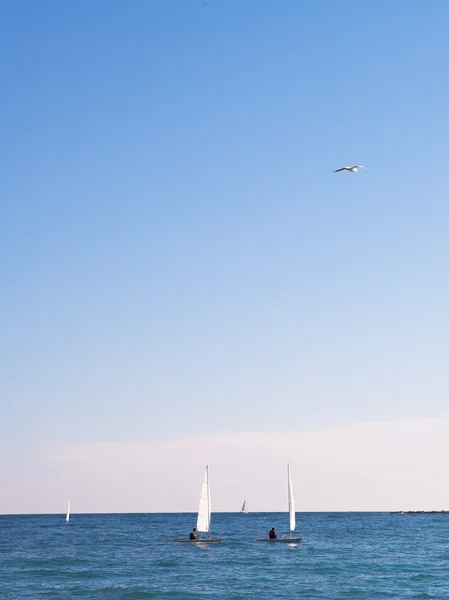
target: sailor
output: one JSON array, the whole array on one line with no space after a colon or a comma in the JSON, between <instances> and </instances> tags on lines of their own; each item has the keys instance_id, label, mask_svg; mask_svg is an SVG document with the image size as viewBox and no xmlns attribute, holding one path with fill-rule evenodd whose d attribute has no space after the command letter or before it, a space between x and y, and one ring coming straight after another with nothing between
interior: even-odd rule
<instances>
[{"instance_id":1,"label":"sailor","mask_svg":"<svg viewBox=\"0 0 449 600\"><path fill-rule=\"evenodd\" d=\"M198 536L196 532L196 528L195 526L190 534L190 540L194 540L198 539Z\"/></svg>"},{"instance_id":2,"label":"sailor","mask_svg":"<svg viewBox=\"0 0 449 600\"><path fill-rule=\"evenodd\" d=\"M272 527L268 534L270 539L276 539L277 537L274 527Z\"/></svg>"}]
</instances>

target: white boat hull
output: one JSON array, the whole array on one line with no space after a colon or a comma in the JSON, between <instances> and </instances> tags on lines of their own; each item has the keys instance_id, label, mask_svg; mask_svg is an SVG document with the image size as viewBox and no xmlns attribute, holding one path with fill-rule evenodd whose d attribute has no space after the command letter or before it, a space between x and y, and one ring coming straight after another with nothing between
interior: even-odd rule
<instances>
[{"instance_id":1,"label":"white boat hull","mask_svg":"<svg viewBox=\"0 0 449 600\"><path fill-rule=\"evenodd\" d=\"M222 542L222 539L218 538L212 538L208 539L198 539L194 540L188 539L176 539L172 540L173 542L190 543L215 543Z\"/></svg>"},{"instance_id":2,"label":"white boat hull","mask_svg":"<svg viewBox=\"0 0 449 600\"><path fill-rule=\"evenodd\" d=\"M257 540L255 541L262 542L266 542L273 543L277 542L284 543L297 543L303 540L301 539L303 538L295 538L291 537L293 538L277 538L273 539L267 538L257 538Z\"/></svg>"}]
</instances>

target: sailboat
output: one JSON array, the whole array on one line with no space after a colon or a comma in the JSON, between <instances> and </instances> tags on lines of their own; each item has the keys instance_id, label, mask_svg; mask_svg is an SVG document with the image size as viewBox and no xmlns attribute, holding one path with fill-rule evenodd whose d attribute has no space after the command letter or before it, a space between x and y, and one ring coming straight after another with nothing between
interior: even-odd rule
<instances>
[{"instance_id":1,"label":"sailboat","mask_svg":"<svg viewBox=\"0 0 449 600\"><path fill-rule=\"evenodd\" d=\"M257 538L257 541L275 542L294 543L300 542L303 538L296 537L292 537L292 534L295 529L296 525L296 517L295 513L294 500L291 477L290 470L290 466L291 465L287 464L288 484L288 499L289 521L289 529L290 533L289 537L263 538Z\"/></svg>"},{"instance_id":2,"label":"sailboat","mask_svg":"<svg viewBox=\"0 0 449 600\"><path fill-rule=\"evenodd\" d=\"M67 510L65 518L66 522L69 522L70 514L70 500L67 505Z\"/></svg>"},{"instance_id":3,"label":"sailboat","mask_svg":"<svg viewBox=\"0 0 449 600\"><path fill-rule=\"evenodd\" d=\"M240 513L246 513L244 514L248 513L248 510L246 500L244 500Z\"/></svg>"},{"instance_id":4,"label":"sailboat","mask_svg":"<svg viewBox=\"0 0 449 600\"><path fill-rule=\"evenodd\" d=\"M216 542L222 542L222 538L211 538L210 533L211 511L211 504L209 480L208 470L208 466L206 466L205 474L203 480L200 498L196 529L197 533L208 533L208 538L186 539L178 539L172 540L176 542L211 543Z\"/></svg>"}]
</instances>

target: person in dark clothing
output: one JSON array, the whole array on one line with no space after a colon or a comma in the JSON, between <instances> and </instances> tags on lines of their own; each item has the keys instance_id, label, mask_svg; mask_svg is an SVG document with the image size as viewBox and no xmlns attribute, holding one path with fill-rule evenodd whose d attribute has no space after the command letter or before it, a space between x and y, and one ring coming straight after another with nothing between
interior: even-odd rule
<instances>
[{"instance_id":1,"label":"person in dark clothing","mask_svg":"<svg viewBox=\"0 0 449 600\"><path fill-rule=\"evenodd\" d=\"M190 540L194 540L198 539L198 535L196 533L196 528L195 526L190 534Z\"/></svg>"},{"instance_id":2,"label":"person in dark clothing","mask_svg":"<svg viewBox=\"0 0 449 600\"><path fill-rule=\"evenodd\" d=\"M272 527L272 528L269 532L268 534L270 539L276 539L277 537L274 527Z\"/></svg>"}]
</instances>

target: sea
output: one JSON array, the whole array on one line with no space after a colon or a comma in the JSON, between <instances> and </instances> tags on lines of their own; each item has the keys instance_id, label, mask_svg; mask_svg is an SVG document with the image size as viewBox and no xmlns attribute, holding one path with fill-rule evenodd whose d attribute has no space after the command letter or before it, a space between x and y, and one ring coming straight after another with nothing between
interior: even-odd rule
<instances>
[{"instance_id":1,"label":"sea","mask_svg":"<svg viewBox=\"0 0 449 600\"><path fill-rule=\"evenodd\" d=\"M212 513L212 535L224 538L222 543L204 545L173 543L174 538L187 537L196 521L196 514L75 514L67 524L62 515L42 515L0 516L0 600L213 600L256 600L289 599L334 600L429 599L449 600L449 515L392 515L388 513L297 513L296 534L304 538L299 544L257 543L255 538L266 536L272 526L280 534L289 526L287 513Z\"/></svg>"}]
</instances>

